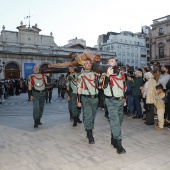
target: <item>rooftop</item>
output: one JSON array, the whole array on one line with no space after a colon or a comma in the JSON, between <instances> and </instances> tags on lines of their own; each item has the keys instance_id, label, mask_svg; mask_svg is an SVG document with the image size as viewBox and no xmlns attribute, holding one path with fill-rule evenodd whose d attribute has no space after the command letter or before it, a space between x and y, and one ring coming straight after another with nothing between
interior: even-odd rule
<instances>
[{"instance_id":1,"label":"rooftop","mask_svg":"<svg viewBox=\"0 0 170 170\"><path fill-rule=\"evenodd\" d=\"M166 21L170 20L170 15L165 16L154 20L153 19L153 24L155 24Z\"/></svg>"}]
</instances>

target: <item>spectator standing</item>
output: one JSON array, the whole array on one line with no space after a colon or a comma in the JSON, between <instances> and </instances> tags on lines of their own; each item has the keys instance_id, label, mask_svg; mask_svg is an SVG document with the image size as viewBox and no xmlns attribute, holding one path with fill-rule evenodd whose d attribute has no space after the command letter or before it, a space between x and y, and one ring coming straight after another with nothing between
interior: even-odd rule
<instances>
[{"instance_id":1,"label":"spectator standing","mask_svg":"<svg viewBox=\"0 0 170 170\"><path fill-rule=\"evenodd\" d=\"M154 125L154 105L155 99L156 89L155 91L156 83L156 79L155 81L154 77L151 72L146 72L144 76L147 81L145 83L144 88L139 88L141 89L143 94L144 94L144 96L146 99L146 125Z\"/></svg>"},{"instance_id":2,"label":"spectator standing","mask_svg":"<svg viewBox=\"0 0 170 170\"><path fill-rule=\"evenodd\" d=\"M142 73L141 71L135 71L135 77L134 79L130 77L127 77L128 81L128 83L132 89L132 95L134 98L134 100L136 108L136 115L131 118L135 118L139 119L142 118L142 110L140 102L141 98L140 93L141 95L140 87L143 86Z\"/></svg>"},{"instance_id":3,"label":"spectator standing","mask_svg":"<svg viewBox=\"0 0 170 170\"><path fill-rule=\"evenodd\" d=\"M156 88L157 95L155 97L155 103L154 103L157 109L158 121L158 125L154 127L156 128L154 129L161 130L164 128L164 116L165 108L165 104L164 97L165 99L165 94L163 90L163 86L160 84L161 85L157 85Z\"/></svg>"}]
</instances>

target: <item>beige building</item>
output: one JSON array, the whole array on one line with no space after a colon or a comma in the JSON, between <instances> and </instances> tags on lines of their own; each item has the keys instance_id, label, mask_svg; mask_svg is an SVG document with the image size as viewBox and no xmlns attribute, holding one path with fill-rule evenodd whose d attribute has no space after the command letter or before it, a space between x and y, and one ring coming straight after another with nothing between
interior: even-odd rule
<instances>
[{"instance_id":1,"label":"beige building","mask_svg":"<svg viewBox=\"0 0 170 170\"><path fill-rule=\"evenodd\" d=\"M84 53L84 48L76 47L77 46L71 47L58 47L54 41L55 40L51 32L49 36L39 34L41 30L36 25L31 27L26 27L21 21L21 25L17 27L18 31L11 31L5 30L5 26L3 26L0 36L0 79L17 78L24 77L22 78L27 78L32 71L34 65L38 65L40 67L46 67L50 64L58 63L62 63L70 60L68 57L71 52L75 52L78 54ZM91 50L92 53L100 53L102 56L102 60L105 60L111 56L115 56L115 53L102 52L95 50ZM58 78L59 75L55 74L54 73L53 78Z\"/></svg>"},{"instance_id":2,"label":"beige building","mask_svg":"<svg viewBox=\"0 0 170 170\"><path fill-rule=\"evenodd\" d=\"M153 61L157 61L164 65L165 64L170 64L170 15L167 16L153 20L153 24L151 25L152 29L152 56L151 60Z\"/></svg>"}]
</instances>

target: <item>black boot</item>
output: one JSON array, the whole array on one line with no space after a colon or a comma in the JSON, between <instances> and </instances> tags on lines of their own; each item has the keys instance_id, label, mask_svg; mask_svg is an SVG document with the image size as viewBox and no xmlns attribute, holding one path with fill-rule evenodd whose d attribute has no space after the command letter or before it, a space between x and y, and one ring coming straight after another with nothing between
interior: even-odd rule
<instances>
[{"instance_id":1,"label":"black boot","mask_svg":"<svg viewBox=\"0 0 170 170\"><path fill-rule=\"evenodd\" d=\"M49 103L51 103L51 100L49 100Z\"/></svg>"},{"instance_id":2,"label":"black boot","mask_svg":"<svg viewBox=\"0 0 170 170\"><path fill-rule=\"evenodd\" d=\"M77 126L77 118L74 118L73 127Z\"/></svg>"},{"instance_id":3,"label":"black boot","mask_svg":"<svg viewBox=\"0 0 170 170\"><path fill-rule=\"evenodd\" d=\"M77 117L77 123L82 123L82 122L79 117L78 115Z\"/></svg>"},{"instance_id":4,"label":"black boot","mask_svg":"<svg viewBox=\"0 0 170 170\"><path fill-rule=\"evenodd\" d=\"M115 139L116 143L117 147L116 145L117 152L118 154L122 154L126 153L126 151L123 147L122 144L122 140L120 139Z\"/></svg>"},{"instance_id":5,"label":"black boot","mask_svg":"<svg viewBox=\"0 0 170 170\"><path fill-rule=\"evenodd\" d=\"M37 119L37 121L38 125L42 125L41 121L39 120L41 119Z\"/></svg>"},{"instance_id":6,"label":"black boot","mask_svg":"<svg viewBox=\"0 0 170 170\"><path fill-rule=\"evenodd\" d=\"M114 138L112 134L111 137L111 146L112 144L115 149L117 146L116 140Z\"/></svg>"},{"instance_id":7,"label":"black boot","mask_svg":"<svg viewBox=\"0 0 170 170\"><path fill-rule=\"evenodd\" d=\"M87 136L89 140L89 144L95 144L94 138L93 135L91 128L90 130L87 130Z\"/></svg>"},{"instance_id":8,"label":"black boot","mask_svg":"<svg viewBox=\"0 0 170 170\"><path fill-rule=\"evenodd\" d=\"M38 128L38 120L34 120L34 128Z\"/></svg>"}]
</instances>

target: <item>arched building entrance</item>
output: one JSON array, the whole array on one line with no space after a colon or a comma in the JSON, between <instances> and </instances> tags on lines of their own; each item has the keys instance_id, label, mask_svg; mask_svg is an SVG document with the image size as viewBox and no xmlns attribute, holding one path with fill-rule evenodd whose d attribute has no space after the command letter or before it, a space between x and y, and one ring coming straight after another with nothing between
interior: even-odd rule
<instances>
[{"instance_id":1,"label":"arched building entrance","mask_svg":"<svg viewBox=\"0 0 170 170\"><path fill-rule=\"evenodd\" d=\"M5 67L5 71L4 69L5 73L5 79L12 78L10 79L18 78L16 79L20 78L20 69L18 65L16 63L12 62L10 63L8 63Z\"/></svg>"}]
</instances>

